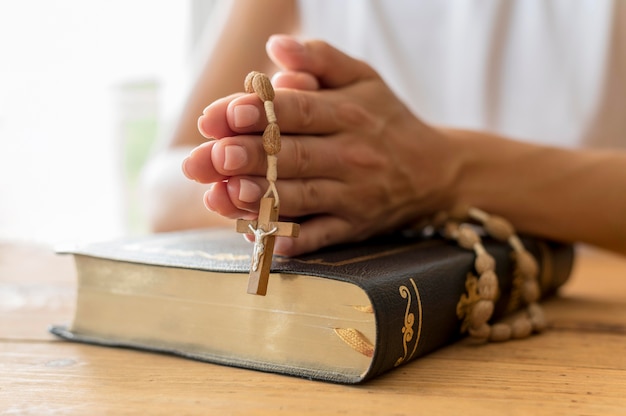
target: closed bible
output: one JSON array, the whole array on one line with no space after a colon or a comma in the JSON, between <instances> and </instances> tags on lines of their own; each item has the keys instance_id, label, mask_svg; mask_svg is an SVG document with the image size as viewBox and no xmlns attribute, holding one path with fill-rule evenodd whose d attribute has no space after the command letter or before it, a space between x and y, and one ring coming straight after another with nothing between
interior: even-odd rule
<instances>
[{"instance_id":1,"label":"closed bible","mask_svg":"<svg viewBox=\"0 0 626 416\"><path fill-rule=\"evenodd\" d=\"M405 233L384 236L360 243L330 247L317 252L293 258L274 256L266 296L249 295L246 290L252 250L251 244L231 230L212 229L157 234L83 246L64 252L74 254L78 280L75 320L68 326L53 326L51 332L65 339L114 347L125 347L169 353L202 361L347 384L363 382L426 354L459 338L461 323L456 313L457 304L464 293L466 278L473 270L474 253L443 239ZM538 259L543 297L552 294L569 276L573 259L572 246L531 238L523 238L524 244ZM496 260L500 289L494 317L500 317L519 307L519 299L514 288L511 249L505 244L487 240L484 245Z\"/></svg>"}]
</instances>

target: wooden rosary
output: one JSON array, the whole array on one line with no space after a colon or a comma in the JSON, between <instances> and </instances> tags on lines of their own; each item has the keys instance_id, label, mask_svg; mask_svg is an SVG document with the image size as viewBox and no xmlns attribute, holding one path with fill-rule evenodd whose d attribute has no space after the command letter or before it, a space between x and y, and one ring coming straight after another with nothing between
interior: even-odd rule
<instances>
[{"instance_id":1,"label":"wooden rosary","mask_svg":"<svg viewBox=\"0 0 626 416\"><path fill-rule=\"evenodd\" d=\"M473 250L476 255L474 266L477 276L470 273L466 281L466 292L457 303L457 315L462 322L461 330L476 339L500 342L508 340L528 337L534 332L540 332L545 329L546 323L542 309L538 303L540 296L537 261L525 248L510 222L501 217L492 215L475 208L462 208L448 214L438 214L431 224L441 229L443 237L455 240L462 248ZM266 176L269 186L260 203L258 219L253 221L238 219L236 227L238 233L254 234L255 238L248 288L248 294L266 295L276 236L298 237L300 224L278 221L280 201L276 186L277 174L277 155L281 147L280 132L273 106L275 94L269 78L264 74L254 71L247 75L244 84L246 93L256 93L263 103L268 124L263 134L263 146L267 156L267 171ZM511 246L516 267L514 274L515 293L521 293L521 300L527 305L527 316L516 319L511 324L503 323L490 324L496 301L499 295L499 285L495 270L495 259L486 251L480 236L468 221L478 222L490 236Z\"/></svg>"},{"instance_id":2,"label":"wooden rosary","mask_svg":"<svg viewBox=\"0 0 626 416\"><path fill-rule=\"evenodd\" d=\"M273 102L275 94L269 78L264 74L255 71L248 74L244 83L246 93L256 93L263 103L268 124L263 134L263 147L267 156L267 169L266 178L269 184L268 188L261 200L258 219L254 221L238 219L236 225L237 232L247 234L252 233L255 237L252 261L247 291L251 294L266 295L273 255L275 239L276 236L284 236L297 237L299 233L299 224L278 221L280 200L275 183L277 179L277 155L281 147L280 132L275 113Z\"/></svg>"},{"instance_id":3,"label":"wooden rosary","mask_svg":"<svg viewBox=\"0 0 626 416\"><path fill-rule=\"evenodd\" d=\"M547 326L543 311L538 302L541 294L538 280L539 268L535 258L524 246L510 222L501 217L489 214L476 208L462 208L448 214L440 214L433 222L434 227L442 228L442 236L456 241L462 248L473 250L476 255L474 267L478 277L470 273L466 281L466 294L462 295L457 305L457 317L463 320L461 330L476 339L498 342L529 337L534 332L542 332ZM486 250L478 233L467 221L473 221L479 223L488 235L499 241L508 243L514 249L512 254L515 264L513 293L518 293L526 306L527 316L519 317L510 324L506 323L489 324L499 292L498 281L495 271L495 260Z\"/></svg>"}]
</instances>

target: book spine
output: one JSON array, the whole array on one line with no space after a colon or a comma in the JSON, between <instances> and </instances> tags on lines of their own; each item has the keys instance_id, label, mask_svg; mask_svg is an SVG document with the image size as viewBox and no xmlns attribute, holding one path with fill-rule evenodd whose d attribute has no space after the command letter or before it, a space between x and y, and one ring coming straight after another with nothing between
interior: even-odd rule
<instances>
[{"instance_id":1,"label":"book spine","mask_svg":"<svg viewBox=\"0 0 626 416\"><path fill-rule=\"evenodd\" d=\"M461 337L461 322L456 314L456 306L465 289L465 282L468 274L473 272L474 254L454 246L449 250L428 249L413 252L410 259L400 259L377 278L371 280L372 284L366 289L370 296L376 316L377 328L376 346L371 366L361 382L409 362ZM527 249L537 257L540 267L540 281L543 297L554 294L557 288L565 282L570 273L573 261L573 250L571 246L534 240L525 241ZM519 299L514 289L514 266L508 246L501 244L488 244L487 249L496 260L496 269L500 286L500 295L495 307L492 321L521 307Z\"/></svg>"}]
</instances>

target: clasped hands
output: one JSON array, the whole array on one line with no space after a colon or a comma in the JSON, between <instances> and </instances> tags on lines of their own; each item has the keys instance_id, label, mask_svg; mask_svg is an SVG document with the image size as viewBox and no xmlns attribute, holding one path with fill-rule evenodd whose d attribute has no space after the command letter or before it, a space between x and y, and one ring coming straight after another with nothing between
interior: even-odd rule
<instances>
[{"instance_id":1,"label":"clasped hands","mask_svg":"<svg viewBox=\"0 0 626 416\"><path fill-rule=\"evenodd\" d=\"M275 109L281 132L282 148L278 156L278 180L276 184L281 201L280 216L291 218L301 224L300 238L278 237L275 248L276 253L292 256L333 244L360 240L405 226L454 203L454 189L460 165L454 160L450 138L442 132L420 121L391 91L373 68L320 41L300 42L286 35L274 35L267 42L267 53L281 71L274 75L272 82L276 90ZM195 148L183 163L183 171L187 177L201 183L214 184L203 199L207 208L226 217L256 219L260 200L266 189L266 159L260 135L266 126L263 105L256 95L239 93L215 101L206 108L198 121L198 129L204 137L214 139Z\"/></svg>"}]
</instances>

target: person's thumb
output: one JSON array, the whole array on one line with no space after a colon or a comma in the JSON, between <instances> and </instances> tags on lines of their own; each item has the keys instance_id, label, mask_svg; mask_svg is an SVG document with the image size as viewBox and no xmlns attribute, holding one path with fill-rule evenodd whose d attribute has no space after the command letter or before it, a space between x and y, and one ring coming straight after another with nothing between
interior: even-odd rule
<instances>
[{"instance_id":1,"label":"person's thumb","mask_svg":"<svg viewBox=\"0 0 626 416\"><path fill-rule=\"evenodd\" d=\"M378 74L368 65L362 61L354 59L323 41L313 40L301 42L289 35L272 35L265 46L269 56L277 65L287 71L310 74L317 79L321 87L332 88L339 88L365 79L378 78Z\"/></svg>"}]
</instances>

